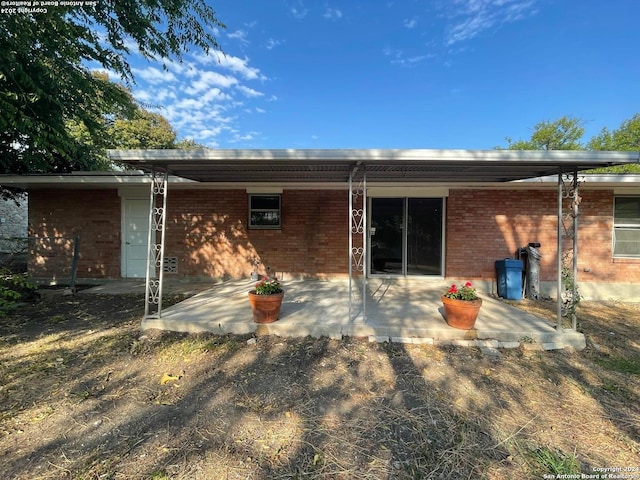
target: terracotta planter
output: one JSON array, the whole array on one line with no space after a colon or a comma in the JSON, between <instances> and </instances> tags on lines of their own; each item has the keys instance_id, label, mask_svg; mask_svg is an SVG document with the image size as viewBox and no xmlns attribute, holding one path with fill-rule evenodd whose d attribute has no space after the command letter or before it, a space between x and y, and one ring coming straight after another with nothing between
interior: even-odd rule
<instances>
[{"instance_id":1,"label":"terracotta planter","mask_svg":"<svg viewBox=\"0 0 640 480\"><path fill-rule=\"evenodd\" d=\"M478 313L482 303L481 299L470 301L453 299L443 296L441 298L443 303L446 321L451 327L460 329L469 330L474 328Z\"/></svg>"},{"instance_id":2,"label":"terracotta planter","mask_svg":"<svg viewBox=\"0 0 640 480\"><path fill-rule=\"evenodd\" d=\"M252 309L254 322L259 323L273 323L279 318L284 292L266 295L257 295L254 289L248 293L250 304Z\"/></svg>"}]
</instances>

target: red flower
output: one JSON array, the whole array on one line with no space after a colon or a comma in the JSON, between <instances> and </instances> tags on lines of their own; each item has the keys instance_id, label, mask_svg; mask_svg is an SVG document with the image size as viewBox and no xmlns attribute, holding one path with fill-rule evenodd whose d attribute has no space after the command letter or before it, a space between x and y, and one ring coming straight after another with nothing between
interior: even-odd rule
<instances>
[{"instance_id":1,"label":"red flower","mask_svg":"<svg viewBox=\"0 0 640 480\"><path fill-rule=\"evenodd\" d=\"M470 282L466 282L465 287L472 287L472 283Z\"/></svg>"}]
</instances>

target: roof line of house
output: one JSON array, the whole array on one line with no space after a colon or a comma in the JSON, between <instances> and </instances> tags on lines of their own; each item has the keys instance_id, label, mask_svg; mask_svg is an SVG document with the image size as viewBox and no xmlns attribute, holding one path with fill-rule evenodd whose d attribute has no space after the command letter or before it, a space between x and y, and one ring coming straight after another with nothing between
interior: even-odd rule
<instances>
[{"instance_id":1,"label":"roof line of house","mask_svg":"<svg viewBox=\"0 0 640 480\"><path fill-rule=\"evenodd\" d=\"M199 149L193 150L173 149L163 150L108 150L110 160L127 162L132 161L140 164L174 160L202 163L235 160L254 161L252 160L267 161L279 160L284 161L329 161L342 162L346 161L376 163L393 161L398 162L412 161L419 162L436 162L449 161L472 162L505 161L549 161L558 162L569 161L627 163L640 163L640 152L628 151L546 150L498 150L428 149Z\"/></svg>"},{"instance_id":2,"label":"roof line of house","mask_svg":"<svg viewBox=\"0 0 640 480\"><path fill-rule=\"evenodd\" d=\"M442 183L474 183L503 182L616 165L640 163L640 152L477 150L381 149L267 149L233 150L203 149L199 150L112 150L108 152L111 160L146 170L152 169L202 182L269 182L332 183L347 182L357 168L359 176L366 172L367 180L376 181Z\"/></svg>"},{"instance_id":3,"label":"roof line of house","mask_svg":"<svg viewBox=\"0 0 640 480\"><path fill-rule=\"evenodd\" d=\"M123 188L148 185L151 181L149 174L139 171L129 171L127 172L75 172L68 174L8 175L0 175L0 185L29 189L56 188ZM505 182L459 182L454 185L446 182L431 182L428 187L469 188L554 188L558 180L557 175L546 176ZM640 174L579 174L579 180L588 188L632 187L640 188ZM247 182L240 185L236 182L199 182L176 176L170 175L167 181L175 188L234 188L257 187L273 185L273 182ZM346 189L347 185L343 182L319 182L315 183L301 182L281 182L279 186L286 188ZM424 186L423 182L408 182L368 182L372 186Z\"/></svg>"}]
</instances>

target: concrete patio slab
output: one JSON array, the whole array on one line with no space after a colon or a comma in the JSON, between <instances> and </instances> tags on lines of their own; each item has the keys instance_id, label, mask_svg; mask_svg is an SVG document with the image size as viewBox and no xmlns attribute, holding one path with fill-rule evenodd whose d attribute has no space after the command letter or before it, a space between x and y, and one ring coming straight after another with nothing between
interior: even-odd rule
<instances>
[{"instance_id":1,"label":"concrete patio slab","mask_svg":"<svg viewBox=\"0 0 640 480\"><path fill-rule=\"evenodd\" d=\"M500 347L513 348L515 343L534 343L548 349L557 349L568 345L581 350L586 343L582 333L570 331L558 331L547 321L487 296L482 296L483 302L475 329L466 331L449 327L445 322L440 296L449 286L441 281L425 279L387 278L369 278L367 282L365 311L362 307L362 281L354 282L352 308L349 312L349 287L347 279L317 280L289 280L284 283L285 295L279 320L275 323L258 325L253 322L247 295L253 284L247 280L234 280L214 285L186 300L163 310L161 318L148 318L143 320L141 327L186 332L204 332L244 334L252 333L299 337L305 336L339 338L346 336L407 343L451 343L464 341L477 346L476 340L494 340Z\"/></svg>"}]
</instances>

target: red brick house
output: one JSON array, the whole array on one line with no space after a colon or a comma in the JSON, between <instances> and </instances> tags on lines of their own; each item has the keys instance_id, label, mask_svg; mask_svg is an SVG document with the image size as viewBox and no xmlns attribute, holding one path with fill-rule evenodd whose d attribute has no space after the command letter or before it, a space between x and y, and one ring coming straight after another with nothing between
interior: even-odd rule
<instances>
[{"instance_id":1,"label":"red brick house","mask_svg":"<svg viewBox=\"0 0 640 480\"><path fill-rule=\"evenodd\" d=\"M164 210L164 275L175 277L249 277L258 262L261 273L268 267L280 275L321 277L355 275L362 269L367 276L414 276L475 280L490 292L496 279L495 260L514 257L517 250L531 242L539 242L542 256L540 277L542 294L554 295L558 269L558 219L567 224L569 217L559 217L558 199L562 194L558 179L561 174L606 165L638 162L637 152L573 152L332 150L328 151L291 150L209 151L147 151L111 152L111 157L139 168L150 168L169 173L165 207L155 205ZM29 236L80 238L77 279L110 279L145 276L149 233L150 176L142 171L59 175L3 176L2 184L26 187L29 193ZM578 245L577 269L584 297L640 299L640 175L578 175L579 187ZM45 279L55 277L68 266L71 247L67 245L30 258L31 275Z\"/></svg>"}]
</instances>

